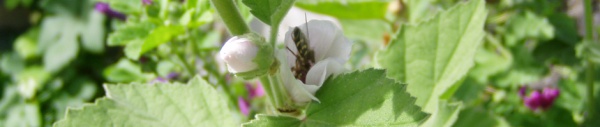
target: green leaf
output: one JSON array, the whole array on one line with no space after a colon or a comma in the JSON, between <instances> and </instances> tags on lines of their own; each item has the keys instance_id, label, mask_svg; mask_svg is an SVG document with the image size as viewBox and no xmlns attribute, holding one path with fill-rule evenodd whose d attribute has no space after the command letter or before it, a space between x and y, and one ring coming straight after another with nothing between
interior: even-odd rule
<instances>
[{"instance_id":1,"label":"green leaf","mask_svg":"<svg viewBox=\"0 0 600 127\"><path fill-rule=\"evenodd\" d=\"M145 39L140 38L129 41L125 48L125 52L127 57L131 59L138 60L139 56L148 51L155 48L163 43L171 41L173 38L185 32L185 29L181 26L159 26L159 27L155 29L150 32Z\"/></svg>"},{"instance_id":2,"label":"green leaf","mask_svg":"<svg viewBox=\"0 0 600 127\"><path fill-rule=\"evenodd\" d=\"M121 59L117 64L106 68L104 71L104 76L108 81L121 83L128 82L136 81L140 81L144 79L143 73L141 71L141 67L127 59Z\"/></svg>"},{"instance_id":3,"label":"green leaf","mask_svg":"<svg viewBox=\"0 0 600 127\"><path fill-rule=\"evenodd\" d=\"M402 2L402 8L401 12L405 14L409 23L417 23L426 20L434 16L431 14L435 14L440 10L434 7L440 5L434 5L435 0L401 0Z\"/></svg>"},{"instance_id":4,"label":"green leaf","mask_svg":"<svg viewBox=\"0 0 600 127\"><path fill-rule=\"evenodd\" d=\"M12 109L7 112L7 116L6 123L1 126L12 127L26 127L41 126L42 120L42 115L40 111L40 106L36 103L21 103L17 105L12 107Z\"/></svg>"},{"instance_id":5,"label":"green leaf","mask_svg":"<svg viewBox=\"0 0 600 127\"><path fill-rule=\"evenodd\" d=\"M103 14L99 12L95 11L90 11L90 12L86 20L87 22L83 23L81 27L81 33L82 45L84 49L90 52L99 54L104 52L104 43L105 33L104 24L105 18Z\"/></svg>"},{"instance_id":6,"label":"green leaf","mask_svg":"<svg viewBox=\"0 0 600 127\"><path fill-rule=\"evenodd\" d=\"M0 69L3 73L11 75L12 74L17 74L21 72L25 67L25 62L18 54L12 53L4 53L1 58L0 61Z\"/></svg>"},{"instance_id":7,"label":"green leaf","mask_svg":"<svg viewBox=\"0 0 600 127\"><path fill-rule=\"evenodd\" d=\"M421 125L421 127L449 127L453 125L458 117L460 109L461 109L462 105L461 103L455 103L449 104L448 102L444 101L440 101L440 103L437 108L437 112L432 114L432 115L426 122Z\"/></svg>"},{"instance_id":8,"label":"green leaf","mask_svg":"<svg viewBox=\"0 0 600 127\"><path fill-rule=\"evenodd\" d=\"M417 97L417 105L424 107L424 111L431 113L437 111L437 105L441 95L454 85L457 81L461 79L473 65L475 52L480 44L484 34L483 27L486 17L486 13L484 1L475 0L456 6L428 21L415 25L403 25L401 30L397 33L387 48L379 53L377 59L381 67L388 69L388 76L399 81L405 81L409 84L407 90L412 95Z\"/></svg>"},{"instance_id":9,"label":"green leaf","mask_svg":"<svg viewBox=\"0 0 600 127\"><path fill-rule=\"evenodd\" d=\"M77 35L76 31L64 31L61 35L59 39L51 45L48 48L45 52L43 58L44 66L45 70L50 71L48 72L54 73L59 71L65 67L74 59L76 58L77 54L79 51L79 46L77 40Z\"/></svg>"},{"instance_id":10,"label":"green leaf","mask_svg":"<svg viewBox=\"0 0 600 127\"><path fill-rule=\"evenodd\" d=\"M142 46L140 54L142 54L150 50L155 48L161 44L165 43L166 42L171 41L171 39L185 32L183 27L181 26L160 26L152 31L145 40L143 45Z\"/></svg>"},{"instance_id":11,"label":"green leaf","mask_svg":"<svg viewBox=\"0 0 600 127\"><path fill-rule=\"evenodd\" d=\"M39 55L38 50L38 44L37 42L40 31L38 28L35 28L28 30L28 32L22 35L15 40L14 48L17 53L19 54L21 58L26 59L30 59L38 56Z\"/></svg>"},{"instance_id":12,"label":"green leaf","mask_svg":"<svg viewBox=\"0 0 600 127\"><path fill-rule=\"evenodd\" d=\"M546 40L554 38L554 27L550 23L547 18L539 16L532 12L525 12L525 14L520 14L513 17L508 21L506 26L507 32L505 35L506 45L510 47L515 46L524 40L527 39Z\"/></svg>"},{"instance_id":13,"label":"green leaf","mask_svg":"<svg viewBox=\"0 0 600 127\"><path fill-rule=\"evenodd\" d=\"M317 92L316 97L320 99L320 103L316 102L309 104L306 110L306 118L301 120L284 116L266 116L258 115L257 119L243 126L339 126L416 126L427 118L427 114L421 111L420 107L414 105L415 99L406 92L406 84L400 84L391 79L386 78L385 70L367 69L368 70L358 71L329 78Z\"/></svg>"},{"instance_id":14,"label":"green leaf","mask_svg":"<svg viewBox=\"0 0 600 127\"><path fill-rule=\"evenodd\" d=\"M294 4L295 0L243 0L244 4L251 9L251 13L260 20L265 23L271 26L278 26L281 21L285 16L290 8Z\"/></svg>"},{"instance_id":15,"label":"green leaf","mask_svg":"<svg viewBox=\"0 0 600 127\"><path fill-rule=\"evenodd\" d=\"M135 83L131 84L111 85L104 85L107 97L99 99L93 104L86 105L82 108L70 108L67 112L66 117L53 125L56 127L70 127L93 126L103 127L106 126L143 126L147 127L162 126L192 127L197 126L234 126L238 122L228 108L229 106L225 97L221 96L222 94L205 81L197 76L186 85L176 83L174 84L141 84Z\"/></svg>"},{"instance_id":16,"label":"green leaf","mask_svg":"<svg viewBox=\"0 0 600 127\"><path fill-rule=\"evenodd\" d=\"M473 126L473 125L489 127L493 127L510 126L505 120L495 115L480 108L468 108L466 109L461 111L461 112L454 126L456 127Z\"/></svg>"},{"instance_id":17,"label":"green leaf","mask_svg":"<svg viewBox=\"0 0 600 127\"><path fill-rule=\"evenodd\" d=\"M486 40L484 44L478 48L474 61L475 59L475 65L468 74L470 76L474 79L479 83L485 83L489 82L490 77L500 73L507 70L512 65L513 59L512 55L510 51L500 44L500 41L493 37L494 36L488 35L490 36L486 36Z\"/></svg>"},{"instance_id":18,"label":"green leaf","mask_svg":"<svg viewBox=\"0 0 600 127\"><path fill-rule=\"evenodd\" d=\"M51 76L51 74L47 72L41 67L37 66L33 66L26 69L19 73L16 77L16 78L18 82L19 91L21 95L22 96L26 98L30 98L34 97L37 92L37 91L42 89L46 83L46 82Z\"/></svg>"},{"instance_id":19,"label":"green leaf","mask_svg":"<svg viewBox=\"0 0 600 127\"><path fill-rule=\"evenodd\" d=\"M306 10L327 15L338 18L343 19L380 19L385 20L386 16L387 9L389 4L392 0L299 0L296 4L296 6Z\"/></svg>"},{"instance_id":20,"label":"green leaf","mask_svg":"<svg viewBox=\"0 0 600 127\"><path fill-rule=\"evenodd\" d=\"M379 42L377 46L372 46L375 47L379 47L383 44L384 40L384 36L389 33L391 33L391 26L386 22L382 20L339 20L345 35L350 38L360 39L362 40Z\"/></svg>"},{"instance_id":21,"label":"green leaf","mask_svg":"<svg viewBox=\"0 0 600 127\"><path fill-rule=\"evenodd\" d=\"M117 29L116 31L109 34L108 41L108 45L111 46L123 46L128 44L137 39L143 39L147 37L150 32L151 31L157 26L150 22L139 22L135 23L133 22L125 25Z\"/></svg>"},{"instance_id":22,"label":"green leaf","mask_svg":"<svg viewBox=\"0 0 600 127\"><path fill-rule=\"evenodd\" d=\"M122 13L133 14L141 13L143 10L142 0L107 0L111 8L117 11Z\"/></svg>"}]
</instances>

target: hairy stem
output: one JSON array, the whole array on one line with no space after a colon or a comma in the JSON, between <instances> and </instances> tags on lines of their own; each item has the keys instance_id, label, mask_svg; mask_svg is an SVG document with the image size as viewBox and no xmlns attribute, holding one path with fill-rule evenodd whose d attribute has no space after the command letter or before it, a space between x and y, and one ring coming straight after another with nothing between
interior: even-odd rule
<instances>
[{"instance_id":1,"label":"hairy stem","mask_svg":"<svg viewBox=\"0 0 600 127\"><path fill-rule=\"evenodd\" d=\"M243 19L237 8L234 4L233 0L211 0L211 2L219 15L222 19L230 33L235 36L236 35L242 35L250 32L249 28Z\"/></svg>"},{"instance_id":2,"label":"hairy stem","mask_svg":"<svg viewBox=\"0 0 600 127\"><path fill-rule=\"evenodd\" d=\"M587 118L594 118L595 113L594 104L595 106L594 97L594 79L595 63L593 63L588 57L587 62L586 77L587 82L588 110L588 114ZM584 6L585 12L585 16L586 34L585 39L586 41L590 41L593 43L597 43L597 41L593 36L593 31L594 25L593 27L592 12L592 1L590 0L585 0Z\"/></svg>"}]
</instances>

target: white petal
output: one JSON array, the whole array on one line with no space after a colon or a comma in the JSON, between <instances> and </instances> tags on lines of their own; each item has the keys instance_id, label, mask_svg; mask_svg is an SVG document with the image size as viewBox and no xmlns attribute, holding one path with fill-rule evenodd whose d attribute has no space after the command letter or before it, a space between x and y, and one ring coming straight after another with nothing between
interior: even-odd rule
<instances>
[{"instance_id":1,"label":"white petal","mask_svg":"<svg viewBox=\"0 0 600 127\"><path fill-rule=\"evenodd\" d=\"M317 86L320 88L323 84L326 79L333 74L337 74L341 73L345 70L341 64L335 60L331 58L317 62L317 63L308 71L306 79L306 84L309 85ZM317 90L313 91L308 91L314 94Z\"/></svg>"},{"instance_id":2,"label":"white petal","mask_svg":"<svg viewBox=\"0 0 600 127\"><path fill-rule=\"evenodd\" d=\"M350 57L352 46L351 42L340 32L337 33L336 37L331 46L333 48L328 49L326 55L325 53L325 58L336 58L334 59L341 63L346 63Z\"/></svg>"},{"instance_id":3,"label":"white petal","mask_svg":"<svg viewBox=\"0 0 600 127\"><path fill-rule=\"evenodd\" d=\"M292 73L289 65L287 61L285 61L286 54L282 52L289 52L286 50L277 50L276 55L280 61L281 62L280 67L280 74L284 84L284 86L291 97L298 107L299 106L303 106L307 104L312 100L320 101L314 96L314 93L315 92L311 93L307 90L311 90L316 91L319 87L308 86L303 84L300 80L296 79L295 78Z\"/></svg>"},{"instance_id":4,"label":"white petal","mask_svg":"<svg viewBox=\"0 0 600 127\"><path fill-rule=\"evenodd\" d=\"M233 73L244 72L251 71L257 68L257 64L253 62L253 61L257 54L259 50L257 46L248 39L242 38L234 37L229 39L222 48L219 53L219 58L223 60L228 66L228 70Z\"/></svg>"},{"instance_id":5,"label":"white petal","mask_svg":"<svg viewBox=\"0 0 600 127\"><path fill-rule=\"evenodd\" d=\"M333 22L325 20L312 20L305 24L298 26L302 32L308 35L310 46L315 52L315 60L319 61L324 59L333 57L340 58L340 62L344 62L348 59L350 52L351 48L351 44L349 40L344 36L342 30L335 26ZM308 32L306 29L308 24Z\"/></svg>"}]
</instances>

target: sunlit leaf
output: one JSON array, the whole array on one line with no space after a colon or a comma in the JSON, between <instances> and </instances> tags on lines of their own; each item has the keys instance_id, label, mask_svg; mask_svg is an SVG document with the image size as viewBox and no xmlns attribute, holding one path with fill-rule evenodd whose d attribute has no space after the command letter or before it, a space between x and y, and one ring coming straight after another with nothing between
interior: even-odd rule
<instances>
[{"instance_id":1,"label":"sunlit leaf","mask_svg":"<svg viewBox=\"0 0 600 127\"><path fill-rule=\"evenodd\" d=\"M234 126L238 123L234 118L228 107L227 99L221 96L222 94L205 81L197 77L192 80L187 84L140 84L136 83L130 84L110 85L104 85L107 97L99 99L93 104L87 105L82 108L73 108L68 110L65 118L54 124L57 127L65 127L96 126L100 127L109 126L144 126L148 127L161 126L176 126L181 127L204 126L223 126L227 127Z\"/></svg>"},{"instance_id":2,"label":"sunlit leaf","mask_svg":"<svg viewBox=\"0 0 600 127\"><path fill-rule=\"evenodd\" d=\"M400 84L391 79L386 78L385 71L373 69L369 69L361 71L356 71L348 74L344 74L328 79L316 94L316 97L320 99L320 103L316 102L309 104L306 110L306 117L302 120L284 116L269 116L259 115L257 118L244 126L340 126L416 126L426 119L428 115L421 111L420 107L414 105L414 98L409 95L406 91L406 84Z\"/></svg>"},{"instance_id":3,"label":"sunlit leaf","mask_svg":"<svg viewBox=\"0 0 600 127\"><path fill-rule=\"evenodd\" d=\"M408 85L407 91L417 98L416 104L424 108L425 112L431 113L435 116L445 116L450 120L430 119L437 121L446 121L439 125L448 126L452 125L453 119L457 113L452 113L457 108L445 107L439 107L440 99L449 99L449 96L442 98L443 94L451 95L454 93L445 93L451 88L456 88L457 82L463 78L474 63L474 56L478 46L481 44L484 35L483 26L485 21L486 13L484 1L471 1L466 3L460 4L438 15L432 19L416 25L403 25L385 50L379 52L377 59L380 66L388 70L389 77L400 81L405 81ZM438 111L438 109L449 109L452 111ZM437 125L435 124L429 124L429 120L427 125ZM446 113L444 114L435 114L437 113Z\"/></svg>"}]
</instances>

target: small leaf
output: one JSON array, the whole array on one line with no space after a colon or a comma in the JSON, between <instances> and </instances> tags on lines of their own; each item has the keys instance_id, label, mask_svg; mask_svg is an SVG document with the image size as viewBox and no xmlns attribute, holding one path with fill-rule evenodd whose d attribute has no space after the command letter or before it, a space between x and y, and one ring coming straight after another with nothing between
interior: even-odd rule
<instances>
[{"instance_id":1,"label":"small leaf","mask_svg":"<svg viewBox=\"0 0 600 127\"><path fill-rule=\"evenodd\" d=\"M40 31L38 28L35 28L28 30L28 32L22 35L15 40L14 48L16 52L20 55L21 58L25 59L29 59L40 56L39 55L38 50L38 43L37 43Z\"/></svg>"},{"instance_id":2,"label":"small leaf","mask_svg":"<svg viewBox=\"0 0 600 127\"><path fill-rule=\"evenodd\" d=\"M163 126L188 127L203 126L211 127L216 126L223 126L227 127L234 126L237 122L228 108L227 99L218 91L205 81L197 77L190 81L187 85L177 84L141 84L135 83L131 84L111 85L104 85L107 97L96 100L95 104L87 105L79 109L69 108L65 118L55 123L54 127L67 127L96 126L100 127L109 126L142 126L146 127Z\"/></svg>"},{"instance_id":3,"label":"small leaf","mask_svg":"<svg viewBox=\"0 0 600 127\"><path fill-rule=\"evenodd\" d=\"M45 52L43 58L44 66L45 70L50 71L48 72L54 73L59 71L65 67L74 59L75 59L79 50L79 46L77 40L77 32L71 29L70 31L63 31L63 32L60 37L54 44L50 45L46 51Z\"/></svg>"},{"instance_id":4,"label":"small leaf","mask_svg":"<svg viewBox=\"0 0 600 127\"><path fill-rule=\"evenodd\" d=\"M82 24L80 32L81 32L82 46L84 49L90 52L99 54L100 53L104 52L104 42L105 34L104 23L105 19L104 15L99 12L95 11L90 11L85 23Z\"/></svg>"},{"instance_id":5,"label":"small leaf","mask_svg":"<svg viewBox=\"0 0 600 127\"><path fill-rule=\"evenodd\" d=\"M513 17L508 21L506 26L507 32L505 35L505 42L507 46L512 47L517 46L521 42L526 39L548 40L554 38L554 27L550 23L547 18L539 16L532 12L527 11L525 14L520 14Z\"/></svg>"},{"instance_id":6,"label":"small leaf","mask_svg":"<svg viewBox=\"0 0 600 127\"><path fill-rule=\"evenodd\" d=\"M265 23L272 26L278 26L281 21L285 16L290 8L294 4L295 0L243 0L243 3L251 9L251 13L260 20Z\"/></svg>"},{"instance_id":7,"label":"small leaf","mask_svg":"<svg viewBox=\"0 0 600 127\"><path fill-rule=\"evenodd\" d=\"M107 0L107 1L110 5L111 9L113 9L119 12L123 13L132 14L141 13L143 10L142 0Z\"/></svg>"},{"instance_id":8,"label":"small leaf","mask_svg":"<svg viewBox=\"0 0 600 127\"><path fill-rule=\"evenodd\" d=\"M171 41L172 38L185 32L183 27L181 26L161 26L151 31L144 40L142 40L143 38L134 39L129 41L125 48L125 53L128 58L136 60L144 53L150 50L155 48L161 44L165 43L166 42Z\"/></svg>"},{"instance_id":9,"label":"small leaf","mask_svg":"<svg viewBox=\"0 0 600 127\"><path fill-rule=\"evenodd\" d=\"M133 22L127 24L122 27L118 28L116 31L109 34L108 41L108 45L111 46L122 46L126 45L132 41L136 40L137 39L142 39L147 37L150 32L151 31L157 26L150 22L139 22L135 23Z\"/></svg>"},{"instance_id":10,"label":"small leaf","mask_svg":"<svg viewBox=\"0 0 600 127\"><path fill-rule=\"evenodd\" d=\"M142 54L150 50L155 48L161 44L165 43L166 42L171 41L171 39L185 32L183 27L181 26L160 26L152 31L145 40L143 44L141 49L140 54Z\"/></svg>"},{"instance_id":11,"label":"small leaf","mask_svg":"<svg viewBox=\"0 0 600 127\"><path fill-rule=\"evenodd\" d=\"M320 99L321 103L315 102L309 103L306 113L306 118L300 120L284 116L266 116L258 115L257 119L252 121L243 126L416 126L427 118L428 114L421 111L420 107L414 105L415 98L411 97L406 91L406 85L397 83L394 80L386 78L385 71L373 69L368 69L363 71L358 71L329 78L317 92L316 97Z\"/></svg>"},{"instance_id":12,"label":"small leaf","mask_svg":"<svg viewBox=\"0 0 600 127\"><path fill-rule=\"evenodd\" d=\"M127 59L121 59L117 64L106 68L104 71L104 76L108 81L121 83L125 82L140 81L143 79L143 74L141 71L141 67L138 65L132 62Z\"/></svg>"},{"instance_id":13,"label":"small leaf","mask_svg":"<svg viewBox=\"0 0 600 127\"><path fill-rule=\"evenodd\" d=\"M392 0L299 0L296 4L296 6L306 10L327 15L338 18L343 19L380 19L384 20L387 13L387 9L389 4Z\"/></svg>"},{"instance_id":14,"label":"small leaf","mask_svg":"<svg viewBox=\"0 0 600 127\"><path fill-rule=\"evenodd\" d=\"M461 112L454 126L456 127L471 126L475 125L479 126L483 126L490 127L497 126L501 127L506 126L510 126L504 119L484 110L480 108L468 108L466 109L461 111Z\"/></svg>"}]
</instances>

